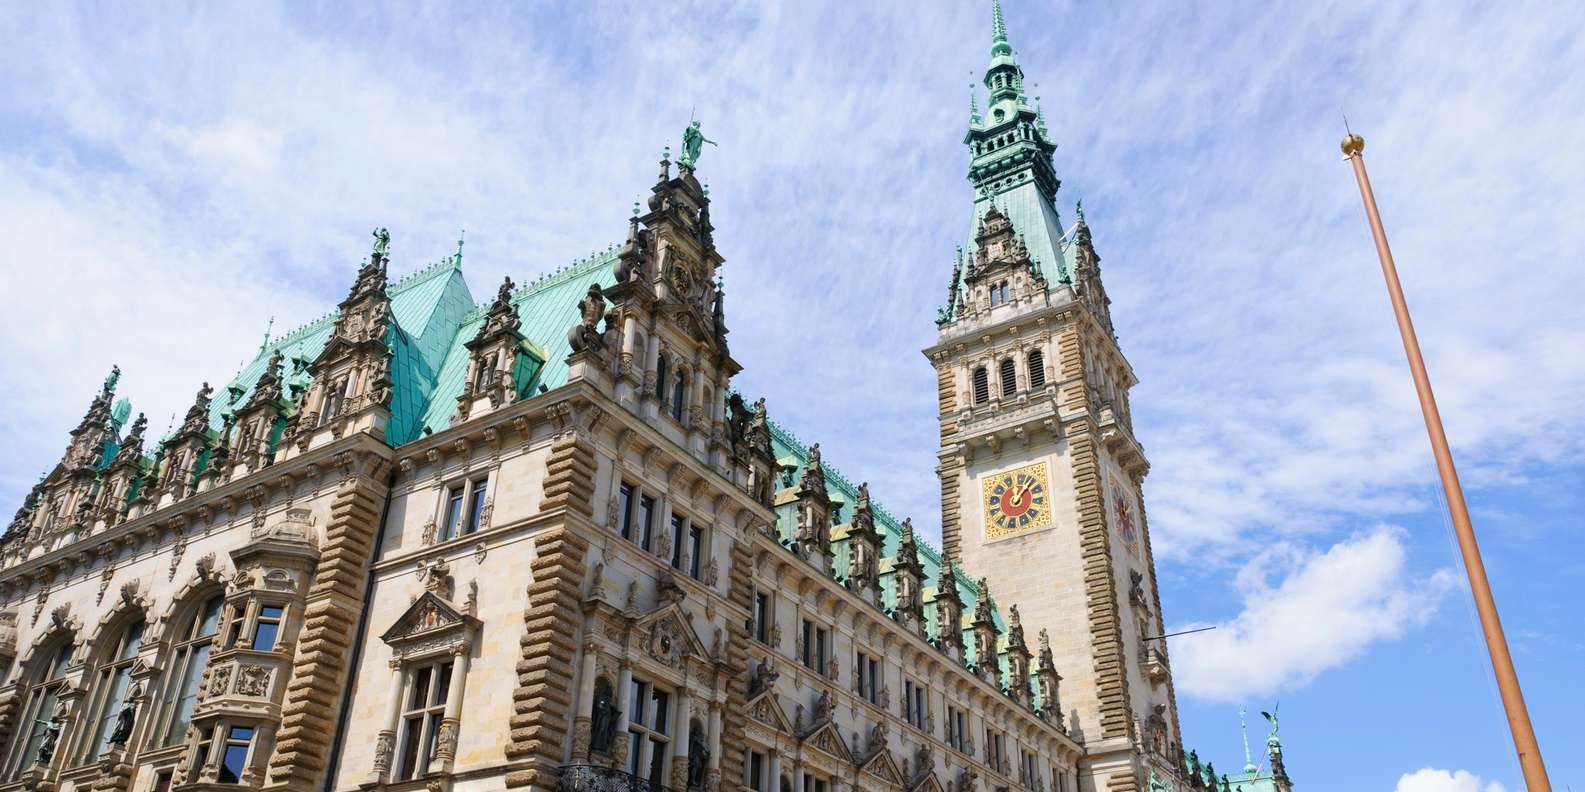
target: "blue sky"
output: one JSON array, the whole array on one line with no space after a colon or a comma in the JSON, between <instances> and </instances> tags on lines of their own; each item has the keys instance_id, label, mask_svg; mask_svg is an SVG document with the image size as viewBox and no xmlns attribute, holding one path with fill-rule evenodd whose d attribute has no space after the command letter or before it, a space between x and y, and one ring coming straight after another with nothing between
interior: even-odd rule
<instances>
[{"instance_id":1,"label":"blue sky","mask_svg":"<svg viewBox=\"0 0 1585 792\"><path fill-rule=\"evenodd\" d=\"M1236 708L1282 704L1290 770L1302 786L1430 792L1521 788L1351 174L1337 152L1344 112L1360 132L1555 786L1585 781L1577 670L1585 660L1580 596L1585 430L1585 265L1585 14L1565 3L1079 3L1006 0L1011 40L1056 139L1063 208L1084 198L1123 347L1142 379L1133 396L1137 430L1154 465L1145 488L1169 623L1220 629L1176 640L1174 666L1188 740L1230 770L1240 761ZM989 59L988 1L911 3L568 3L387 6L210 4L146 11L62 4L15 6L0 16L0 271L10 296L0 331L1 502L13 504L51 463L111 363L123 366L122 389L160 430L203 380L222 382L253 352L271 316L282 331L320 315L342 296L375 225L389 226L396 274L442 258L466 227L465 269L478 296L508 273L520 282L622 238L629 204L651 184L659 152L696 112L712 140L699 171L711 185L741 389L767 396L774 415L920 527L938 524L933 374L923 358L971 202L963 145L969 84Z\"/></svg>"}]
</instances>

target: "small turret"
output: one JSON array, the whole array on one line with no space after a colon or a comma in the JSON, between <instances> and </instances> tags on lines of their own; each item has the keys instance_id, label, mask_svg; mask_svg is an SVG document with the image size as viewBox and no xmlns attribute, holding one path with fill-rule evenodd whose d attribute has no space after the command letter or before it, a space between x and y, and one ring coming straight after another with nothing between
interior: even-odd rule
<instances>
[{"instance_id":1,"label":"small turret","mask_svg":"<svg viewBox=\"0 0 1585 792\"><path fill-rule=\"evenodd\" d=\"M883 544L883 537L876 526L868 489L867 482L860 484L858 500L848 532L848 587L858 592L872 603L878 603L880 595L879 570L879 560Z\"/></svg>"},{"instance_id":2,"label":"small turret","mask_svg":"<svg viewBox=\"0 0 1585 792\"><path fill-rule=\"evenodd\" d=\"M924 619L922 607L922 587L924 575L918 556L917 546L911 519L904 518L897 551L892 564L894 591L894 610L896 617L906 625L911 625L918 630L923 630Z\"/></svg>"},{"instance_id":3,"label":"small turret","mask_svg":"<svg viewBox=\"0 0 1585 792\"><path fill-rule=\"evenodd\" d=\"M935 602L937 613L937 640L943 650L956 660L962 662L964 655L964 647L962 633L962 622L963 602L957 590L955 566L949 558L941 567L938 579Z\"/></svg>"},{"instance_id":4,"label":"small turret","mask_svg":"<svg viewBox=\"0 0 1585 792\"><path fill-rule=\"evenodd\" d=\"M1000 632L995 623L988 581L982 577L978 582L979 593L972 625L975 638L975 668L980 676L998 687L1002 686L998 659L997 641Z\"/></svg>"}]
</instances>

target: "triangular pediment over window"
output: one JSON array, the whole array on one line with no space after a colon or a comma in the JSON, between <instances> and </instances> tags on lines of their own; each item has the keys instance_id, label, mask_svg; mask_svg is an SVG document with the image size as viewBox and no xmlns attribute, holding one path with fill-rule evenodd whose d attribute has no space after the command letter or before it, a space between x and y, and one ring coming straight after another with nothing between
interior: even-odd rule
<instances>
[{"instance_id":1,"label":"triangular pediment over window","mask_svg":"<svg viewBox=\"0 0 1585 792\"><path fill-rule=\"evenodd\" d=\"M680 665L686 657L708 658L709 654L693 627L686 611L676 602L661 605L635 622L635 632L639 637L641 647L653 657L668 665L675 667Z\"/></svg>"},{"instance_id":2,"label":"triangular pediment over window","mask_svg":"<svg viewBox=\"0 0 1585 792\"><path fill-rule=\"evenodd\" d=\"M811 747L849 764L853 761L852 754L843 741L840 732L834 723L828 721L804 738L802 742L805 747Z\"/></svg>"},{"instance_id":3,"label":"triangular pediment over window","mask_svg":"<svg viewBox=\"0 0 1585 792\"><path fill-rule=\"evenodd\" d=\"M435 593L426 591L416 599L402 615L381 635L381 639L393 648L398 656L425 654L471 643L472 636L480 623L477 619L461 611Z\"/></svg>"},{"instance_id":4,"label":"triangular pediment over window","mask_svg":"<svg viewBox=\"0 0 1585 792\"><path fill-rule=\"evenodd\" d=\"M910 788L908 792L945 792L944 787L937 778L933 770L927 773Z\"/></svg>"},{"instance_id":5,"label":"triangular pediment over window","mask_svg":"<svg viewBox=\"0 0 1585 792\"><path fill-rule=\"evenodd\" d=\"M748 702L747 710L750 718L772 730L789 735L794 734L794 730L784 711L780 706L774 691L767 689Z\"/></svg>"},{"instance_id":6,"label":"triangular pediment over window","mask_svg":"<svg viewBox=\"0 0 1585 792\"><path fill-rule=\"evenodd\" d=\"M875 776L888 784L898 787L904 786L901 771L892 758L889 751L882 748L862 766L862 770Z\"/></svg>"}]
</instances>

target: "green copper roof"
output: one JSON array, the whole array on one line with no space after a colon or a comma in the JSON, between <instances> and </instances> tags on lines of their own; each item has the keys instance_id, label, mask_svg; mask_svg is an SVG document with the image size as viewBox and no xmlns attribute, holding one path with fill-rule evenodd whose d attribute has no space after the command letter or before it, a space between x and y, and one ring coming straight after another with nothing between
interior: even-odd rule
<instances>
[{"instance_id":1,"label":"green copper roof","mask_svg":"<svg viewBox=\"0 0 1585 792\"><path fill-rule=\"evenodd\" d=\"M613 266L617 259L616 249L608 250L527 284L514 292L511 301L522 324L519 330L533 347L532 353L542 364L520 386L528 396L540 387L553 388L565 384L567 372L565 359L571 351L566 339L567 330L579 320L578 304L592 282L604 287L614 284ZM434 392L422 417L419 429L437 432L447 428L456 409L456 399L462 392L468 366L468 351L463 345L476 334L490 305L488 301L477 305L462 318L436 376Z\"/></svg>"},{"instance_id":2,"label":"green copper roof","mask_svg":"<svg viewBox=\"0 0 1585 792\"><path fill-rule=\"evenodd\" d=\"M809 458L808 448L789 431L775 422L770 421L773 454L783 468L776 508L778 534L783 544L790 545L794 539L796 521L795 498L791 491L797 487ZM858 487L829 463L821 461L833 512L832 569L838 577L844 577L848 562L847 527L859 498ZM880 562L883 606L889 610L895 607L894 587L891 583L892 566L903 532L901 522L872 497L871 506L875 522L883 537L882 558ZM927 633L934 639L940 638L940 626L936 622L936 609L928 605L934 600L943 562L942 556L915 530L918 557L924 572L923 589ZM981 594L977 584L958 567L953 578L959 595L964 604L963 621L958 628L964 639L967 662L974 662L974 642L971 622ZM998 630L1004 632L998 646L1004 650L1006 622L992 598L992 614ZM1005 675L1007 664L1004 651L998 661ZM1032 694L1039 695L1031 674Z\"/></svg>"}]
</instances>

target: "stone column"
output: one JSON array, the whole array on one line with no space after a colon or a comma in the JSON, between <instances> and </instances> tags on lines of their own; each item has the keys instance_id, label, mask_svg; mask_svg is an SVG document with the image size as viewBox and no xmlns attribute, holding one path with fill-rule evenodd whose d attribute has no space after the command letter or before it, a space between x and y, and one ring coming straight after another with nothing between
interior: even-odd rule
<instances>
[{"instance_id":1,"label":"stone column","mask_svg":"<svg viewBox=\"0 0 1585 792\"><path fill-rule=\"evenodd\" d=\"M619 360L619 376L616 388L616 395L618 402L631 408L636 402L635 391L642 379L642 372L636 346L638 323L636 315L630 311L624 316L622 328L622 343Z\"/></svg>"},{"instance_id":2,"label":"stone column","mask_svg":"<svg viewBox=\"0 0 1585 792\"><path fill-rule=\"evenodd\" d=\"M654 398L657 376L657 366L660 349L660 340L655 327L651 326L647 341L640 378L639 404L645 405L640 413L645 417L653 417L658 414L660 401Z\"/></svg>"},{"instance_id":3,"label":"stone column","mask_svg":"<svg viewBox=\"0 0 1585 792\"><path fill-rule=\"evenodd\" d=\"M461 708L467 674L470 662L470 644L466 643L452 649L453 666L448 688L445 708L436 747L436 757L440 763L442 772L450 772L454 763L457 750Z\"/></svg>"},{"instance_id":4,"label":"stone column","mask_svg":"<svg viewBox=\"0 0 1585 792\"><path fill-rule=\"evenodd\" d=\"M762 788L763 792L780 792L779 784L780 776L780 745L772 746L768 759L767 776L764 780L765 784Z\"/></svg>"},{"instance_id":5,"label":"stone column","mask_svg":"<svg viewBox=\"0 0 1585 792\"><path fill-rule=\"evenodd\" d=\"M583 648L584 655L581 665L579 688L574 715L573 750L573 762L587 761L590 752L592 712L595 682L595 668L596 652L592 643L586 643Z\"/></svg>"},{"instance_id":6,"label":"stone column","mask_svg":"<svg viewBox=\"0 0 1585 792\"><path fill-rule=\"evenodd\" d=\"M400 661L394 658L388 662L391 670L388 701L382 728L377 734L373 767L369 777L369 783L385 783L390 778L396 742L396 736L404 690L404 677Z\"/></svg>"},{"instance_id":7,"label":"stone column","mask_svg":"<svg viewBox=\"0 0 1585 792\"><path fill-rule=\"evenodd\" d=\"M692 696L685 688L679 691L674 718L674 726L671 731L672 738L668 744L668 755L671 785L676 790L687 790L689 743L691 739Z\"/></svg>"},{"instance_id":8,"label":"stone column","mask_svg":"<svg viewBox=\"0 0 1585 792\"><path fill-rule=\"evenodd\" d=\"M712 701L709 706L706 743L710 750L706 772L705 785L707 792L715 792L719 789L721 775L720 762L723 749L721 743L721 706L719 702Z\"/></svg>"},{"instance_id":9,"label":"stone column","mask_svg":"<svg viewBox=\"0 0 1585 792\"><path fill-rule=\"evenodd\" d=\"M633 707L642 703L628 700L631 693L632 681L632 667L625 658L620 665L617 687L613 697L621 703L613 737L612 754L612 764L617 769L625 769L630 740L629 735L630 718Z\"/></svg>"},{"instance_id":10,"label":"stone column","mask_svg":"<svg viewBox=\"0 0 1585 792\"><path fill-rule=\"evenodd\" d=\"M693 368L693 377L688 408L689 444L692 450L703 457L707 452L707 441L709 436L711 416L704 401L704 395L706 380L702 362L696 359Z\"/></svg>"},{"instance_id":11,"label":"stone column","mask_svg":"<svg viewBox=\"0 0 1585 792\"><path fill-rule=\"evenodd\" d=\"M801 759L795 759L793 773L793 792L803 792L805 785L805 775Z\"/></svg>"}]
</instances>

